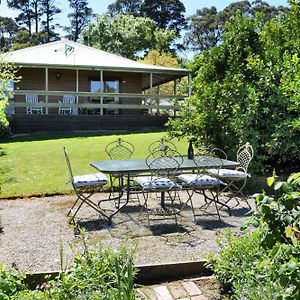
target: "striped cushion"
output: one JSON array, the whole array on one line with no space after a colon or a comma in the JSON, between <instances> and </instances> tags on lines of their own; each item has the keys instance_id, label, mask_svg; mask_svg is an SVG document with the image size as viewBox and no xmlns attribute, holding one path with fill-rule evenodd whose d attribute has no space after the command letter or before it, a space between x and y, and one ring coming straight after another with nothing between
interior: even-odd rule
<instances>
[{"instance_id":1,"label":"striped cushion","mask_svg":"<svg viewBox=\"0 0 300 300\"><path fill-rule=\"evenodd\" d=\"M208 187L213 187L217 186L221 184L226 185L225 183L218 179L204 174L184 174L177 176L180 180L189 186Z\"/></svg>"},{"instance_id":2,"label":"striped cushion","mask_svg":"<svg viewBox=\"0 0 300 300\"><path fill-rule=\"evenodd\" d=\"M211 175L221 178L232 179L242 179L247 177L251 177L252 176L248 173L242 171L226 169L210 169L208 170Z\"/></svg>"},{"instance_id":3,"label":"striped cushion","mask_svg":"<svg viewBox=\"0 0 300 300\"><path fill-rule=\"evenodd\" d=\"M146 176L141 176L133 178L134 181L142 187L142 189L147 190L167 189L171 189L174 187L179 188L180 186L171 180L167 178L156 177Z\"/></svg>"},{"instance_id":4,"label":"striped cushion","mask_svg":"<svg viewBox=\"0 0 300 300\"><path fill-rule=\"evenodd\" d=\"M102 173L97 173L93 174L88 174L84 175L76 176L73 177L73 184L76 188L83 187L98 185L104 185L108 183L108 180L106 176Z\"/></svg>"}]
</instances>

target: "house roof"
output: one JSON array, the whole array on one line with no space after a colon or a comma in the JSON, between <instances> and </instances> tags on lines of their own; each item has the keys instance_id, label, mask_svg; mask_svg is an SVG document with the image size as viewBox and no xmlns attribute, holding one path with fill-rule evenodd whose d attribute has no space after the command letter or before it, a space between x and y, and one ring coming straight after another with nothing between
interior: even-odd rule
<instances>
[{"instance_id":1,"label":"house roof","mask_svg":"<svg viewBox=\"0 0 300 300\"><path fill-rule=\"evenodd\" d=\"M153 86L189 75L189 71L185 69L180 69L141 63L113 54L91 47L71 41L63 39L63 40L52 42L45 44L26 48L10 52L5 55L5 59L9 62L25 67L38 67L82 69L105 70L126 72L154 73L153 78ZM144 85L144 89L150 86L149 78Z\"/></svg>"}]
</instances>

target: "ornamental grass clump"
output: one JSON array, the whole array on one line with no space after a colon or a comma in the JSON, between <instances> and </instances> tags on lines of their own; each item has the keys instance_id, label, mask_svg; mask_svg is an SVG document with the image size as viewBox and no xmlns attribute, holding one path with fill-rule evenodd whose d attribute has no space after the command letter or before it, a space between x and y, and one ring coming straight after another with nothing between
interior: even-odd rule
<instances>
[{"instance_id":1,"label":"ornamental grass clump","mask_svg":"<svg viewBox=\"0 0 300 300\"><path fill-rule=\"evenodd\" d=\"M225 287L231 289L233 295L233 299L262 299L266 300L273 299L300 299L300 178L300 172L291 175L287 181L276 182L276 176L270 177L267 182L274 187L275 193L273 196L269 196L264 193L254 195L256 202L256 209L253 214L248 220L240 234L234 233L227 231L225 235L219 237L218 242L220 249L220 255L216 258L212 253L208 257L208 264L213 270L216 276Z\"/></svg>"},{"instance_id":2,"label":"ornamental grass clump","mask_svg":"<svg viewBox=\"0 0 300 300\"><path fill-rule=\"evenodd\" d=\"M26 276L22 273L15 271L6 271L2 265L0 265L0 300L46 300L54 299L58 300L62 299L83 300L89 299L106 300L132 300L136 299L136 293L134 281L136 270L133 264L133 247L127 245L127 243L122 244L118 249L114 250L108 247L103 247L99 244L94 246L89 249L84 241L84 252L77 255L74 259L74 269L69 272L64 268L57 279L46 282L38 288L34 290L30 290L25 284Z\"/></svg>"}]
</instances>

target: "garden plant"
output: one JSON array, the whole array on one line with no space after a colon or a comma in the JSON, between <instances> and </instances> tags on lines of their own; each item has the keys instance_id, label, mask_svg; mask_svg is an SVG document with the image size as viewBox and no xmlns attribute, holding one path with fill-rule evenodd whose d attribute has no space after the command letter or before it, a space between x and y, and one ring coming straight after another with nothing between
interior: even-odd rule
<instances>
[{"instance_id":1,"label":"garden plant","mask_svg":"<svg viewBox=\"0 0 300 300\"><path fill-rule=\"evenodd\" d=\"M267 180L274 186L275 193L272 197L265 194L267 193L256 194L255 197L257 207L253 214L245 225L241 234L235 234L229 231L223 236L219 236L218 243L221 248L219 258L211 254L208 257L209 265L213 270L216 276L225 287L233 292L233 299L258 299L265 300L269 299L284 300L291 300L300 299L300 178L300 173L294 173L285 181L280 181L276 182L276 177L272 177Z\"/></svg>"},{"instance_id":2,"label":"garden plant","mask_svg":"<svg viewBox=\"0 0 300 300\"><path fill-rule=\"evenodd\" d=\"M249 141L255 150L255 158L252 168L259 172L269 169L289 168L296 172L300 164L300 108L299 103L300 87L299 83L300 65L299 49L300 45L300 1L290 0L290 8L289 12L266 21L263 15L257 13L254 18L247 17L239 13L226 24L222 32L222 42L195 57L190 65L192 72L193 80L192 84L193 96L187 100L181 111L181 117L169 121L173 135L179 137L183 136L194 137L207 144L211 144L226 151L231 158L240 145Z\"/></svg>"},{"instance_id":3,"label":"garden plant","mask_svg":"<svg viewBox=\"0 0 300 300\"><path fill-rule=\"evenodd\" d=\"M69 271L63 267L61 272L58 278L45 282L32 291L26 284L26 277L24 273L13 270L7 271L3 265L0 265L0 299L7 300L23 300L70 299L90 299L109 300L113 299L118 300L131 300L136 299L136 292L134 283L134 279L136 272L133 262L134 249L125 243L120 246L116 251L108 247L103 247L99 244L89 248L84 240L84 233L83 236L83 252L75 256L73 270Z\"/></svg>"}]
</instances>

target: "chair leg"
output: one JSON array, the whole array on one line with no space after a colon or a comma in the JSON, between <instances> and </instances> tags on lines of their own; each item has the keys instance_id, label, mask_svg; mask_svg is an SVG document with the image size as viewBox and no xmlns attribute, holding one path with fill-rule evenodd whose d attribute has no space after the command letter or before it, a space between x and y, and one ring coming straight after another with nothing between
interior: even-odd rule
<instances>
[{"instance_id":1,"label":"chair leg","mask_svg":"<svg viewBox=\"0 0 300 300\"><path fill-rule=\"evenodd\" d=\"M192 210L194 221L195 222L196 222L196 218L195 211L192 198L194 194L194 192L196 191L187 189L188 199L186 202L186 203L190 202Z\"/></svg>"}]
</instances>

